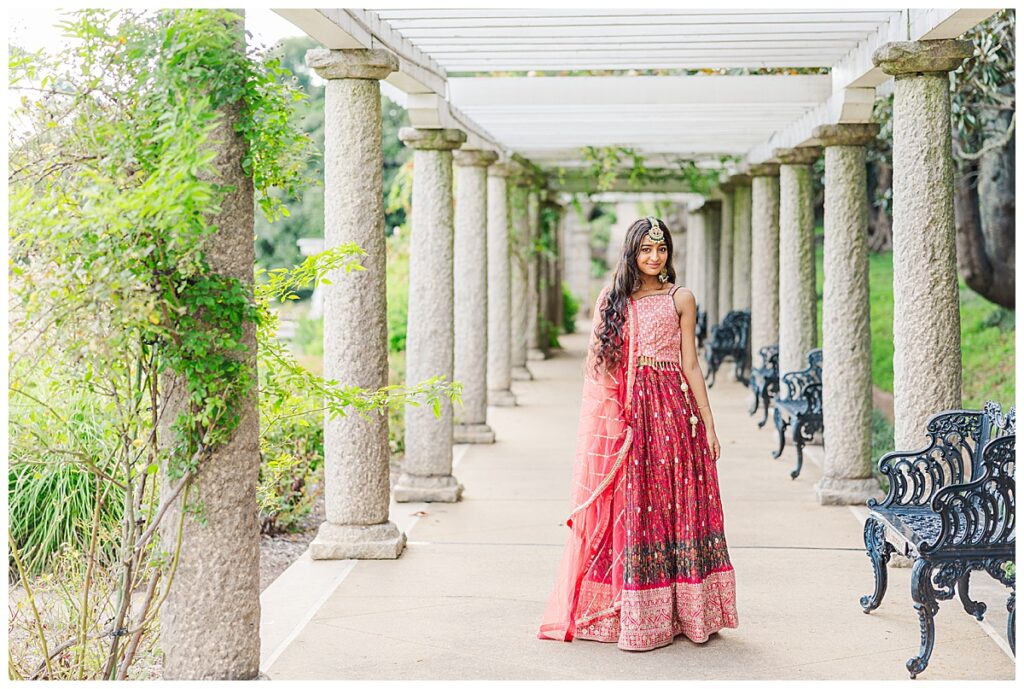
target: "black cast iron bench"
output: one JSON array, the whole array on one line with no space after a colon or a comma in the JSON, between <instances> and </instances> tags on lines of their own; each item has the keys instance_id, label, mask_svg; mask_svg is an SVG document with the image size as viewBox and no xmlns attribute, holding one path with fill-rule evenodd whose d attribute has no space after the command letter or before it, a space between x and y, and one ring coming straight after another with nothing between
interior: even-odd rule
<instances>
[{"instance_id":1,"label":"black cast iron bench","mask_svg":"<svg viewBox=\"0 0 1024 689\"><path fill-rule=\"evenodd\" d=\"M1015 408L1004 417L998 404L989 401L983 410L948 410L932 416L926 425L930 443L922 450L889 452L878 460L879 471L889 479L888 495L881 501L868 500L869 515L864 528L865 547L874 569L875 591L859 600L866 614L878 607L888 587L886 565L894 551L915 559L911 576L911 595L919 617L921 636L919 653L905 663L912 679L926 669L934 646L934 620L940 600L950 600L956 592L966 612L981 620L988 606L969 597L969 576L973 570L983 570L1011 590L1007 604L1009 615L1007 632L1010 649L1015 652L1015 574L1007 573L1005 566L1015 558Z\"/></svg>"},{"instance_id":2,"label":"black cast iron bench","mask_svg":"<svg viewBox=\"0 0 1024 689\"><path fill-rule=\"evenodd\" d=\"M712 327L710 340L705 348L705 356L707 364L707 371L705 375L709 388L713 386L718 368L729 357L735 362L735 374L738 381L748 384L746 373L749 367L749 345L750 313L749 308L741 311L729 311L721 323Z\"/></svg>"},{"instance_id":3,"label":"black cast iron bench","mask_svg":"<svg viewBox=\"0 0 1024 689\"><path fill-rule=\"evenodd\" d=\"M753 416L757 411L760 405L763 409L763 417L758 423L759 428L764 426L767 421L769 409L770 400L777 395L779 387L778 360L778 345L769 345L760 348L761 366L752 368L750 376L750 387L753 393L753 401L748 413Z\"/></svg>"},{"instance_id":4,"label":"black cast iron bench","mask_svg":"<svg viewBox=\"0 0 1024 689\"><path fill-rule=\"evenodd\" d=\"M699 349L704 347L707 334L707 312L704 310L698 307L695 332Z\"/></svg>"},{"instance_id":5,"label":"black cast iron bench","mask_svg":"<svg viewBox=\"0 0 1024 689\"><path fill-rule=\"evenodd\" d=\"M798 371L788 372L782 375L780 389L775 401L774 422L778 433L779 447L772 454L773 458L780 458L785 446L785 435L787 427L792 426L793 441L796 448L797 462L795 469L789 475L795 480L801 473L803 461L803 448L806 442L811 440L816 432L823 431L822 388L821 368L822 362L822 350L818 348L810 351L808 355L808 367Z\"/></svg>"}]
</instances>

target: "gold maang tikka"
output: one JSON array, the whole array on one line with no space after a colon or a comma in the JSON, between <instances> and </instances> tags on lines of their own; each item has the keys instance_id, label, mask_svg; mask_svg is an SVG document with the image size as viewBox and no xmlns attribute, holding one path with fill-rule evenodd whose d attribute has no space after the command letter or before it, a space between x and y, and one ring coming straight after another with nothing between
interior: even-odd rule
<instances>
[{"instance_id":1,"label":"gold maang tikka","mask_svg":"<svg viewBox=\"0 0 1024 689\"><path fill-rule=\"evenodd\" d=\"M655 242L664 242L664 233L657 221L652 215L646 219L649 221L651 227L647 234L650 239Z\"/></svg>"},{"instance_id":2,"label":"gold maang tikka","mask_svg":"<svg viewBox=\"0 0 1024 689\"><path fill-rule=\"evenodd\" d=\"M648 238L654 242L664 243L665 240L664 233L655 217L651 216L646 218L650 224L650 228L647 233ZM661 284L664 284L669 278L667 270L663 268L661 273L658 275L658 279Z\"/></svg>"}]
</instances>

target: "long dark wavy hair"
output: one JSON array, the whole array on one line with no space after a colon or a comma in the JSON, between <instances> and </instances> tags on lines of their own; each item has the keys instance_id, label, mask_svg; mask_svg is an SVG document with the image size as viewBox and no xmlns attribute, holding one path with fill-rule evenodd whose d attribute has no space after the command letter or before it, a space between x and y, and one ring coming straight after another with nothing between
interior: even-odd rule
<instances>
[{"instance_id":1,"label":"long dark wavy hair","mask_svg":"<svg viewBox=\"0 0 1024 689\"><path fill-rule=\"evenodd\" d=\"M610 290L601 314L601 322L598 328L599 341L595 344L596 362L598 367L610 372L617 368L623 357L623 326L625 322L627 304L631 295L640 282L640 271L637 265L637 258L642 241L652 227L648 218L644 217L635 221L627 230L621 255L614 271ZM662 220L655 218L655 222L663 231L668 252L665 268L668 274L668 282L675 283L676 275L673 265L673 243L672 236L666 224Z\"/></svg>"}]
</instances>

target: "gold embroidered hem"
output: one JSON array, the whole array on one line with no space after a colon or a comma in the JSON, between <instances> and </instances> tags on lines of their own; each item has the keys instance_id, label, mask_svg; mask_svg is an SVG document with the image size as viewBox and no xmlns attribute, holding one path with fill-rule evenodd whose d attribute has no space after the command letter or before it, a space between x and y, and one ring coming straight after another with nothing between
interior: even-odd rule
<instances>
[{"instance_id":1,"label":"gold embroidered hem","mask_svg":"<svg viewBox=\"0 0 1024 689\"><path fill-rule=\"evenodd\" d=\"M700 583L672 582L669 586L638 590L622 589L621 609L602 611L608 613L577 620L576 638L616 644L623 650L652 650L669 644L680 634L697 643L706 642L710 635L724 628L737 628L738 622L735 600L735 581L733 569L708 574Z\"/></svg>"}]
</instances>

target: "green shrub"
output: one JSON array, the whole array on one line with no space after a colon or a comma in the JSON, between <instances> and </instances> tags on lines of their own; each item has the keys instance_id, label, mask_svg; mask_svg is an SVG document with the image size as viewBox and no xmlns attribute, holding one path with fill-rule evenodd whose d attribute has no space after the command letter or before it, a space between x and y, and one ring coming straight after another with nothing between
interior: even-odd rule
<instances>
[{"instance_id":1,"label":"green shrub","mask_svg":"<svg viewBox=\"0 0 1024 689\"><path fill-rule=\"evenodd\" d=\"M404 455L404 406L389 408L389 445L392 455ZM389 366L388 377L388 384L402 384L405 379L405 350L389 352L388 357Z\"/></svg>"},{"instance_id":2,"label":"green shrub","mask_svg":"<svg viewBox=\"0 0 1024 689\"><path fill-rule=\"evenodd\" d=\"M579 311L580 303L568 288L567 284L563 282L562 285L563 311L563 321L562 326L565 333L574 333L576 329L576 317Z\"/></svg>"},{"instance_id":3,"label":"green shrub","mask_svg":"<svg viewBox=\"0 0 1024 689\"><path fill-rule=\"evenodd\" d=\"M96 513L97 490L101 491L98 531L101 537L99 550L112 554L114 539L110 535L120 521L123 511L122 498L111 482L99 479L87 466L103 473L116 473L113 460L115 450L111 433L115 419L94 396L81 390L45 397L40 384L33 387L38 404L21 395L12 398L9 410L10 454L9 473L9 531L18 547L27 575L36 575L48 570L56 554L63 549L87 550ZM64 450L51 450L49 443L62 448L74 447L75 456Z\"/></svg>"},{"instance_id":4,"label":"green shrub","mask_svg":"<svg viewBox=\"0 0 1024 689\"><path fill-rule=\"evenodd\" d=\"M323 338L324 328L323 317L311 318L304 316L297 319L295 333L292 343L304 356L323 356Z\"/></svg>"},{"instance_id":5,"label":"green shrub","mask_svg":"<svg viewBox=\"0 0 1024 689\"><path fill-rule=\"evenodd\" d=\"M871 412L871 462L872 472L881 482L884 489L888 490L888 479L878 472L878 460L885 454L894 450L894 428L883 413L874 407Z\"/></svg>"},{"instance_id":6,"label":"green shrub","mask_svg":"<svg viewBox=\"0 0 1024 689\"><path fill-rule=\"evenodd\" d=\"M408 228L404 226L387 239L387 321L388 347L390 352L404 352L406 344L407 318L408 312L409 268Z\"/></svg>"},{"instance_id":7,"label":"green shrub","mask_svg":"<svg viewBox=\"0 0 1024 689\"><path fill-rule=\"evenodd\" d=\"M322 415L311 414L306 417L299 416L281 420L266 431L261 439L261 453L262 457L257 495L260 514L261 532L268 534L303 530L305 520L323 489L323 434Z\"/></svg>"}]
</instances>

